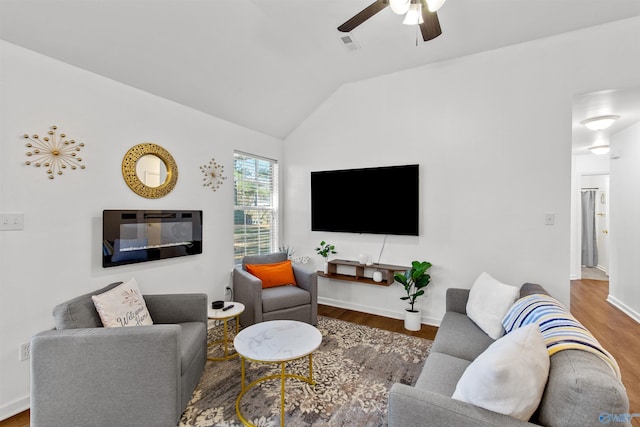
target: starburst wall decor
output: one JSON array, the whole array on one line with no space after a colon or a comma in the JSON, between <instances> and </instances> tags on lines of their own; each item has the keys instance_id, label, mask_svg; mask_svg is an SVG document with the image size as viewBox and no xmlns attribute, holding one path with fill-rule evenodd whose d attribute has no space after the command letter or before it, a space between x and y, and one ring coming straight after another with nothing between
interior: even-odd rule
<instances>
[{"instance_id":1,"label":"starburst wall decor","mask_svg":"<svg viewBox=\"0 0 640 427\"><path fill-rule=\"evenodd\" d=\"M83 159L77 156L84 144L85 143L77 143L72 139L67 141L65 133L56 134L57 126L53 125L45 137L40 138L37 134L32 135L24 134L24 138L30 140L26 145L30 150L25 154L33 159L25 161L26 166L32 164L36 167L45 167L48 175L49 179L54 179L55 175L62 175L64 170L68 169L75 170L78 168L85 169L85 165L81 163Z\"/></svg>"},{"instance_id":2,"label":"starburst wall decor","mask_svg":"<svg viewBox=\"0 0 640 427\"><path fill-rule=\"evenodd\" d=\"M205 176L203 179L203 186L210 187L214 192L218 189L227 178L223 174L224 170L224 166L216 162L213 157L209 163L199 167Z\"/></svg>"}]
</instances>

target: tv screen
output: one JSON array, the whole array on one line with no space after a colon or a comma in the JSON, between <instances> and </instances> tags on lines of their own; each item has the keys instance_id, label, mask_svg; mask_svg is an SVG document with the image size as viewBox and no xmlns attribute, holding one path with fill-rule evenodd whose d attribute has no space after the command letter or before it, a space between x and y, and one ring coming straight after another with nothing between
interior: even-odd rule
<instances>
[{"instance_id":1,"label":"tv screen","mask_svg":"<svg viewBox=\"0 0 640 427\"><path fill-rule=\"evenodd\" d=\"M312 231L324 231L419 236L419 165L409 165L311 172L311 221Z\"/></svg>"}]
</instances>

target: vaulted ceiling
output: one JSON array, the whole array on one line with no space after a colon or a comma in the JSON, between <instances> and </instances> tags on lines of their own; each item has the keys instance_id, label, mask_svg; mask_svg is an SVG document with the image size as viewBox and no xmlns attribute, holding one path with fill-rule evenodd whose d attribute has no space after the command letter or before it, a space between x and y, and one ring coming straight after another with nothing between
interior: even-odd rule
<instances>
[{"instance_id":1,"label":"vaulted ceiling","mask_svg":"<svg viewBox=\"0 0 640 427\"><path fill-rule=\"evenodd\" d=\"M0 0L0 38L15 44L243 126L279 138L284 138L342 84L422 65L528 41L582 28L640 15L640 0L449 0L438 13L443 34L430 42L422 42L415 26L401 25L402 18L386 8L350 33L359 48L351 51L342 44L337 27L375 0Z\"/></svg>"}]
</instances>

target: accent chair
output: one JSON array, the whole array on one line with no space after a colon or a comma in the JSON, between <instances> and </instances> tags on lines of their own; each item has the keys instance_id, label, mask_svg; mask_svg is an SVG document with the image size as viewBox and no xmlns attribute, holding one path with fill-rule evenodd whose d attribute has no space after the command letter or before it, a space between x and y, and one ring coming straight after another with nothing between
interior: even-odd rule
<instances>
[{"instance_id":1,"label":"accent chair","mask_svg":"<svg viewBox=\"0 0 640 427\"><path fill-rule=\"evenodd\" d=\"M240 322L243 328L256 323L272 320L296 320L308 323L312 325L317 325L317 273L300 265L292 264L296 285L278 286L263 288L263 281L249 272L246 264L257 265L281 263L288 259L286 253L280 252L262 255L245 256L242 260L242 264L235 267L233 271L233 287L234 299L245 306L245 310L240 316Z\"/></svg>"}]
</instances>

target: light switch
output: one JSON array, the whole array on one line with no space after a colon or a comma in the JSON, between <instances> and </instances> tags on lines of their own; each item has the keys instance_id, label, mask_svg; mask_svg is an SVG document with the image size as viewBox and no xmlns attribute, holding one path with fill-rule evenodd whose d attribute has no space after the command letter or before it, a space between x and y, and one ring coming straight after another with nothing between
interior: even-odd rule
<instances>
[{"instance_id":1,"label":"light switch","mask_svg":"<svg viewBox=\"0 0 640 427\"><path fill-rule=\"evenodd\" d=\"M545 225L554 225L555 221L555 214L553 213L548 213L546 214L545 215Z\"/></svg>"},{"instance_id":2,"label":"light switch","mask_svg":"<svg viewBox=\"0 0 640 427\"><path fill-rule=\"evenodd\" d=\"M17 230L23 230L24 226L24 213L0 213L0 231Z\"/></svg>"}]
</instances>

